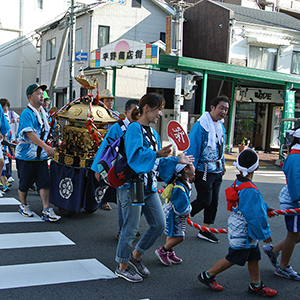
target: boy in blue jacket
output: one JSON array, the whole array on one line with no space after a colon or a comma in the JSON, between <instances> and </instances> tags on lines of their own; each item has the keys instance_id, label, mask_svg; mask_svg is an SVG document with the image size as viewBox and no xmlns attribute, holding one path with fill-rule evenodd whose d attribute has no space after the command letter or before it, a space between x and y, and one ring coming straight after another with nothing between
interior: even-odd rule
<instances>
[{"instance_id":1,"label":"boy in blue jacket","mask_svg":"<svg viewBox=\"0 0 300 300\"><path fill-rule=\"evenodd\" d=\"M259 159L257 153L251 149L246 149L240 153L234 164L240 172L233 186L239 195L237 201L230 201L227 209L233 211L228 220L228 228L229 250L227 256L219 261L210 269L199 274L198 278L200 282L206 285L210 288L216 291L220 291L224 288L215 281L215 276L234 265L244 266L248 261L248 268L252 281L248 289L249 292L270 297L277 295L277 291L267 287L261 282L260 275L259 262L261 255L258 244L258 240L262 240L266 243L272 242L272 238L269 224L267 218L267 212L274 210L265 203L261 194L256 186L251 182L253 177L254 171L258 169L259 165ZM247 183L243 189L238 189L239 185Z\"/></svg>"}]
</instances>

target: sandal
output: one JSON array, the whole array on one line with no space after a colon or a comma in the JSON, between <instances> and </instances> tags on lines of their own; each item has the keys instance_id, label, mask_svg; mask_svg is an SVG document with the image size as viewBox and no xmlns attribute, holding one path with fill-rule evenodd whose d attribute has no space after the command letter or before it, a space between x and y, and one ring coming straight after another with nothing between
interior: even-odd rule
<instances>
[{"instance_id":1,"label":"sandal","mask_svg":"<svg viewBox=\"0 0 300 300\"><path fill-rule=\"evenodd\" d=\"M108 204L110 203L102 203L104 204L100 205L100 208L104 210L111 210L112 209L110 205Z\"/></svg>"}]
</instances>

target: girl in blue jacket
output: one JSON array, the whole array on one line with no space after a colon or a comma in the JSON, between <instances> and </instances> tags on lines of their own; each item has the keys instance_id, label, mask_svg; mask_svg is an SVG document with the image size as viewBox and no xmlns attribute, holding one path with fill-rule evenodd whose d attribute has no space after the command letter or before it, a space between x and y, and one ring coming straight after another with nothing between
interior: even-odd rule
<instances>
[{"instance_id":1,"label":"girl in blue jacket","mask_svg":"<svg viewBox=\"0 0 300 300\"><path fill-rule=\"evenodd\" d=\"M166 219L166 228L165 233L167 237L165 245L156 250L155 253L159 259L164 265L168 266L172 264L179 264L183 261L181 258L177 257L173 248L183 241L185 237L186 218L190 217L190 213L192 209L190 202L190 196L192 188L191 185L195 178L195 169L193 164L183 165L185 164L178 164L175 169L175 173L171 181L164 191L162 197L166 199L166 203L163 207Z\"/></svg>"}]
</instances>

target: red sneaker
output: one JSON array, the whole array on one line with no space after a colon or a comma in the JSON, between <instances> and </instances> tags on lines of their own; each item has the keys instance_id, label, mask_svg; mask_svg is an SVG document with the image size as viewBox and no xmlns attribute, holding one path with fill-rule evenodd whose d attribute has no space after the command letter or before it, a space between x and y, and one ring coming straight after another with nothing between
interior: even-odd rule
<instances>
[{"instance_id":1,"label":"red sneaker","mask_svg":"<svg viewBox=\"0 0 300 300\"><path fill-rule=\"evenodd\" d=\"M173 251L168 253L169 260L174 264L178 264L182 263L182 259L176 256L174 249Z\"/></svg>"},{"instance_id":2,"label":"red sneaker","mask_svg":"<svg viewBox=\"0 0 300 300\"><path fill-rule=\"evenodd\" d=\"M199 281L207 286L213 290L218 291L222 291L223 289L223 287L217 283L214 276L213 276L209 278L206 275L205 270L204 272L199 274L198 279Z\"/></svg>"},{"instance_id":3,"label":"red sneaker","mask_svg":"<svg viewBox=\"0 0 300 300\"><path fill-rule=\"evenodd\" d=\"M276 296L277 295L277 291L269 288L267 287L261 282L261 285L259 287L255 287L252 283L249 285L248 291L252 293L258 294L263 296L272 297Z\"/></svg>"},{"instance_id":4,"label":"red sneaker","mask_svg":"<svg viewBox=\"0 0 300 300\"><path fill-rule=\"evenodd\" d=\"M157 250L155 250L155 253L157 257L158 257L162 264L166 265L167 266L173 265L172 264L172 263L169 258L168 252L163 251L162 247Z\"/></svg>"}]
</instances>

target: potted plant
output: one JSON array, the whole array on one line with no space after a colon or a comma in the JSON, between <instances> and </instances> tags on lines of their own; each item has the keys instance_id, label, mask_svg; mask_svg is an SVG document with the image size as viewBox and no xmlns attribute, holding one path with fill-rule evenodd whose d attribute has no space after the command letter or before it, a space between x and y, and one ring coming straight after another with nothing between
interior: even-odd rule
<instances>
[{"instance_id":1,"label":"potted plant","mask_svg":"<svg viewBox=\"0 0 300 300\"><path fill-rule=\"evenodd\" d=\"M251 140L252 136L253 138L254 125L257 123L252 119L242 119L244 120L240 120L239 125L241 136L241 140L238 146L239 146L239 152L250 146Z\"/></svg>"},{"instance_id":2,"label":"potted plant","mask_svg":"<svg viewBox=\"0 0 300 300\"><path fill-rule=\"evenodd\" d=\"M238 145L239 149L239 152L243 151L243 150L249 146L250 142L246 136L242 136L242 138L240 144Z\"/></svg>"}]
</instances>

